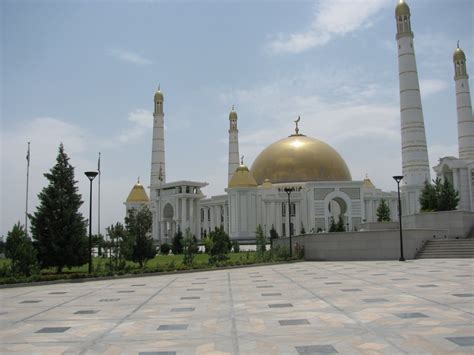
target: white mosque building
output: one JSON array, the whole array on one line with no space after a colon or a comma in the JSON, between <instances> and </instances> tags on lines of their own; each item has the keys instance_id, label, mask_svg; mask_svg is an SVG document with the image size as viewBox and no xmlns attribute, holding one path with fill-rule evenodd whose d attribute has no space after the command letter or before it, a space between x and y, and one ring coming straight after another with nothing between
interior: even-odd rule
<instances>
[{"instance_id":1,"label":"white mosque building","mask_svg":"<svg viewBox=\"0 0 474 355\"><path fill-rule=\"evenodd\" d=\"M240 157L238 134L238 115L233 107L229 115L229 127L228 186L223 195L207 197L201 191L208 183L188 180L170 182L166 180L164 118L164 94L158 89L154 96L154 115L150 192L149 200L144 187L139 182L134 186L125 203L126 208L136 208L144 204L148 205L153 215L153 238L159 243L170 242L178 228L183 231L188 228L198 238L218 227L223 227L232 240L254 242L256 227L261 224L266 236L273 227L280 236L299 234L303 230L314 233L328 231L332 219L337 221L342 217L346 230L357 231L363 222L375 222L377 209L382 198L389 204L392 220L398 220L397 193L381 191L375 187L369 178L354 180L343 158L327 143L300 132L297 119L294 132L270 145L259 154L249 169ZM402 211L404 215L416 214L420 211L419 197L425 182L431 180L426 139L409 8L405 1L400 0L395 12L397 31L400 97L402 171L404 177L401 184L402 198ZM454 52L454 64L458 133L459 157L443 157L434 169L436 176L449 180L460 193L459 210L474 211L474 127L465 54L459 47Z\"/></svg>"}]
</instances>

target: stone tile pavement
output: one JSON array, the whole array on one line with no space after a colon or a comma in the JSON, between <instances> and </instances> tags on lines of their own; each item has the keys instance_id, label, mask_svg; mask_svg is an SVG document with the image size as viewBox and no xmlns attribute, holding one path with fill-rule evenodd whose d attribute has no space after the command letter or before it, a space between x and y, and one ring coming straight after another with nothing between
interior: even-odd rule
<instances>
[{"instance_id":1,"label":"stone tile pavement","mask_svg":"<svg viewBox=\"0 0 474 355\"><path fill-rule=\"evenodd\" d=\"M0 352L58 354L299 354L474 354L474 259L424 259L401 263L397 261L350 262L307 262L215 271L41 286L0 289Z\"/></svg>"}]
</instances>

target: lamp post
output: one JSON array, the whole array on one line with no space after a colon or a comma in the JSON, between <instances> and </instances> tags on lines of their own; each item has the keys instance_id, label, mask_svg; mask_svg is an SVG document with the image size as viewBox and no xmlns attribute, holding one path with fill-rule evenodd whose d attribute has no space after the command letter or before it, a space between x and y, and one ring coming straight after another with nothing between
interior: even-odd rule
<instances>
[{"instance_id":1,"label":"lamp post","mask_svg":"<svg viewBox=\"0 0 474 355\"><path fill-rule=\"evenodd\" d=\"M295 189L294 187L288 188L290 187L283 188L285 189L283 190L287 193L288 197L288 212L287 210L288 216L288 224L290 249L290 258L292 258L292 244L291 225L291 214L290 210L291 208L290 197L292 192L296 190Z\"/></svg>"},{"instance_id":2,"label":"lamp post","mask_svg":"<svg viewBox=\"0 0 474 355\"><path fill-rule=\"evenodd\" d=\"M88 243L89 247L89 262L88 273L91 274L92 272L92 243L91 234L92 222L91 224L92 218L92 182L94 179L98 174L98 172L94 171L89 171L85 172L85 174L88 178L90 181L90 199L89 220L89 239Z\"/></svg>"},{"instance_id":3,"label":"lamp post","mask_svg":"<svg viewBox=\"0 0 474 355\"><path fill-rule=\"evenodd\" d=\"M400 185L399 187L400 182L403 178L403 176L399 175L401 176L393 176L393 179L397 182L398 200L398 209L399 221L400 241L400 257L399 261L405 261L404 255L403 252L403 245L402 224L402 219L401 206L400 189Z\"/></svg>"}]
</instances>

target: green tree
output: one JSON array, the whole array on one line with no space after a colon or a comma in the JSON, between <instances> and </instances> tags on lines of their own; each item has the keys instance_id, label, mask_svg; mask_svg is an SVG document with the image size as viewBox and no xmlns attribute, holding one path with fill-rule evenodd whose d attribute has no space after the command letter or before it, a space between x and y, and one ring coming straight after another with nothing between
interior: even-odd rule
<instances>
[{"instance_id":1,"label":"green tree","mask_svg":"<svg viewBox=\"0 0 474 355\"><path fill-rule=\"evenodd\" d=\"M421 192L419 200L421 209L421 211L436 211L438 207L438 203L437 192L434 186L431 184L426 180L424 184L424 187ZM438 188L439 186L439 181L438 183Z\"/></svg>"},{"instance_id":2,"label":"green tree","mask_svg":"<svg viewBox=\"0 0 474 355\"><path fill-rule=\"evenodd\" d=\"M0 238L0 254L4 254L5 252L5 246L6 242L2 239L4 238L3 236L1 240Z\"/></svg>"},{"instance_id":3,"label":"green tree","mask_svg":"<svg viewBox=\"0 0 474 355\"><path fill-rule=\"evenodd\" d=\"M337 230L337 226L333 217L331 216L330 220L330 224L328 232L336 232Z\"/></svg>"},{"instance_id":4,"label":"green tree","mask_svg":"<svg viewBox=\"0 0 474 355\"><path fill-rule=\"evenodd\" d=\"M433 185L426 181L424 187L422 191L419 199L422 211L444 211L455 210L459 202L459 192L455 190L453 186L448 179L444 179L444 183L439 177L433 180L434 185Z\"/></svg>"},{"instance_id":5,"label":"green tree","mask_svg":"<svg viewBox=\"0 0 474 355\"><path fill-rule=\"evenodd\" d=\"M128 211L125 221L127 232L133 240L133 245L132 260L139 263L141 269L146 264L147 260L154 258L156 254L156 249L151 235L152 221L152 214L148 207L144 206L137 211L133 208Z\"/></svg>"},{"instance_id":6,"label":"green tree","mask_svg":"<svg viewBox=\"0 0 474 355\"><path fill-rule=\"evenodd\" d=\"M133 251L133 240L129 237L125 228L119 221L117 223L106 228L109 237L110 247L110 268L117 270L125 268L125 260L129 260L132 259Z\"/></svg>"},{"instance_id":7,"label":"green tree","mask_svg":"<svg viewBox=\"0 0 474 355\"><path fill-rule=\"evenodd\" d=\"M452 184L445 178L440 192L439 200L438 211L446 211L455 210L457 207L460 199L459 196L459 192L455 190Z\"/></svg>"},{"instance_id":8,"label":"green tree","mask_svg":"<svg viewBox=\"0 0 474 355\"><path fill-rule=\"evenodd\" d=\"M212 239L212 246L210 249L210 257L209 262L212 263L216 261L220 261L228 259L226 254L230 252L231 248L231 244L229 236L225 232L223 226L214 228L216 229L210 233L208 237Z\"/></svg>"},{"instance_id":9,"label":"green tree","mask_svg":"<svg viewBox=\"0 0 474 355\"><path fill-rule=\"evenodd\" d=\"M265 253L266 249L266 239L261 225L260 224L257 226L256 233L256 249L257 255L261 256Z\"/></svg>"},{"instance_id":10,"label":"green tree","mask_svg":"<svg viewBox=\"0 0 474 355\"><path fill-rule=\"evenodd\" d=\"M176 255L181 254L182 254L183 250L183 235L179 227L177 232L176 232L172 241L172 245L171 247L172 253Z\"/></svg>"},{"instance_id":11,"label":"green tree","mask_svg":"<svg viewBox=\"0 0 474 355\"><path fill-rule=\"evenodd\" d=\"M346 230L342 216L340 214L337 225L336 226L336 232L342 232L346 231Z\"/></svg>"},{"instance_id":12,"label":"green tree","mask_svg":"<svg viewBox=\"0 0 474 355\"><path fill-rule=\"evenodd\" d=\"M279 237L279 236L273 224L272 227L270 230L270 238L271 240L278 239Z\"/></svg>"},{"instance_id":13,"label":"green tree","mask_svg":"<svg viewBox=\"0 0 474 355\"><path fill-rule=\"evenodd\" d=\"M302 235L306 234L306 233L303 223L301 222L300 234Z\"/></svg>"},{"instance_id":14,"label":"green tree","mask_svg":"<svg viewBox=\"0 0 474 355\"><path fill-rule=\"evenodd\" d=\"M167 243L163 243L162 245L161 243L160 249L160 253L163 255L168 255L171 249L171 246Z\"/></svg>"},{"instance_id":15,"label":"green tree","mask_svg":"<svg viewBox=\"0 0 474 355\"><path fill-rule=\"evenodd\" d=\"M186 228L185 234L183 242L183 248L184 256L183 263L186 265L192 265L196 251L196 249L198 249L195 237L192 234L190 228Z\"/></svg>"},{"instance_id":16,"label":"green tree","mask_svg":"<svg viewBox=\"0 0 474 355\"><path fill-rule=\"evenodd\" d=\"M61 142L55 166L49 172L44 175L50 183L38 194L39 204L35 213L29 216L31 220L31 230L35 248L38 254L38 258L41 267L56 267L58 273L65 267L81 266L88 261L88 242L86 230L87 223L78 209L83 203L74 179L74 169L69 162L69 158L64 151L64 146Z\"/></svg>"},{"instance_id":17,"label":"green tree","mask_svg":"<svg viewBox=\"0 0 474 355\"><path fill-rule=\"evenodd\" d=\"M232 243L232 249L234 253L239 253L240 251L240 245L238 241L239 240L233 240Z\"/></svg>"},{"instance_id":18,"label":"green tree","mask_svg":"<svg viewBox=\"0 0 474 355\"><path fill-rule=\"evenodd\" d=\"M14 274L20 274L28 276L38 272L38 266L36 256L36 252L30 239L26 235L24 228L18 222L7 235L6 246L5 245L6 257L11 258L11 269Z\"/></svg>"},{"instance_id":19,"label":"green tree","mask_svg":"<svg viewBox=\"0 0 474 355\"><path fill-rule=\"evenodd\" d=\"M382 198L376 212L378 222L387 222L391 221L390 213L390 209L388 205L384 199Z\"/></svg>"}]
</instances>

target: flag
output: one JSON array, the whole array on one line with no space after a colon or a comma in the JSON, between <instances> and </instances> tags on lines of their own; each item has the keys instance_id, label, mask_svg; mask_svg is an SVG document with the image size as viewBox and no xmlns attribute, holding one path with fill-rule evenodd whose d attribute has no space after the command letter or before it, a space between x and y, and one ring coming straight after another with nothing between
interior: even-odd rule
<instances>
[{"instance_id":1,"label":"flag","mask_svg":"<svg viewBox=\"0 0 474 355\"><path fill-rule=\"evenodd\" d=\"M28 142L28 146L26 158L28 167L30 164L30 142Z\"/></svg>"},{"instance_id":2,"label":"flag","mask_svg":"<svg viewBox=\"0 0 474 355\"><path fill-rule=\"evenodd\" d=\"M101 154L99 151L98 164L98 168L97 169L100 174L101 169L100 171L100 162Z\"/></svg>"}]
</instances>

